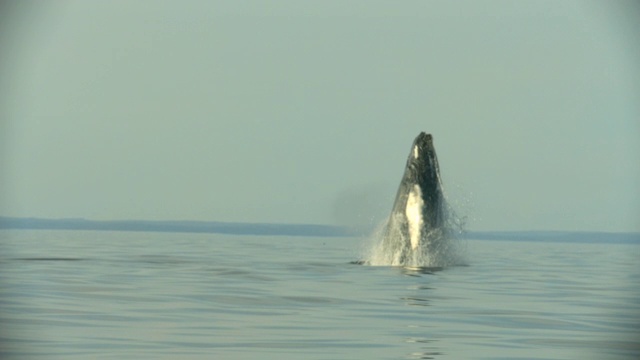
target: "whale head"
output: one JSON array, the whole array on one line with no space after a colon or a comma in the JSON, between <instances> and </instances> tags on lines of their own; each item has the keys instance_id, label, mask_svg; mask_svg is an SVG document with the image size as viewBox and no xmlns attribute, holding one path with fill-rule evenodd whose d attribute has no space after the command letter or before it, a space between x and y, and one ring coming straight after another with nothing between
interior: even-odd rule
<instances>
[{"instance_id":1,"label":"whale head","mask_svg":"<svg viewBox=\"0 0 640 360\"><path fill-rule=\"evenodd\" d=\"M438 161L433 143L433 139L432 135L421 132L414 141L408 158L402 182L412 182L420 186L423 191L427 189L427 195L441 188Z\"/></svg>"}]
</instances>

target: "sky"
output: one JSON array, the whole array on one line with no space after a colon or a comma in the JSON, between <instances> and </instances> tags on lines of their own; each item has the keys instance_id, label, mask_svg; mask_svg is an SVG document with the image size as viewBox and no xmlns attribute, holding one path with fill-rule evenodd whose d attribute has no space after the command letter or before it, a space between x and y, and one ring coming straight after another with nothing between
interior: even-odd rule
<instances>
[{"instance_id":1,"label":"sky","mask_svg":"<svg viewBox=\"0 0 640 360\"><path fill-rule=\"evenodd\" d=\"M247 222L310 223L362 226L378 223L390 211L412 141L421 130L433 134L447 199L470 230L640 231L640 6L634 1L302 1L121 1L95 2L62 0L54 2L2 2L0 11L0 216L57 218L232 221Z\"/></svg>"}]
</instances>

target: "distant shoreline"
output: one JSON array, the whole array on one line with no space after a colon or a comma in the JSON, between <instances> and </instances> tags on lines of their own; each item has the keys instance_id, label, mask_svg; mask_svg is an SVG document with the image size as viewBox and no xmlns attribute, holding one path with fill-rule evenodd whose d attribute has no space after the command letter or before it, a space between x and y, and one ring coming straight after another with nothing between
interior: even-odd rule
<instances>
[{"instance_id":1,"label":"distant shoreline","mask_svg":"<svg viewBox=\"0 0 640 360\"><path fill-rule=\"evenodd\" d=\"M241 222L191 221L158 221L136 220L107 220L26 218L8 217L0 217L0 230L79 230L112 231L155 232L191 233L214 233L234 235L272 236L329 237L350 237L363 236L362 232L355 231L349 227L332 225L316 224L247 223ZM553 242L594 243L611 243L640 244L640 233L589 232L567 231L466 231L461 238L473 240L518 241Z\"/></svg>"},{"instance_id":2,"label":"distant shoreline","mask_svg":"<svg viewBox=\"0 0 640 360\"><path fill-rule=\"evenodd\" d=\"M348 228L339 226L312 224L285 224L263 223L218 222L210 221L157 221L135 220L111 220L107 221L79 219L55 219L0 217L0 229L63 230L127 231L152 232L201 233L215 233L245 235L311 236L328 237L354 236Z\"/></svg>"}]
</instances>

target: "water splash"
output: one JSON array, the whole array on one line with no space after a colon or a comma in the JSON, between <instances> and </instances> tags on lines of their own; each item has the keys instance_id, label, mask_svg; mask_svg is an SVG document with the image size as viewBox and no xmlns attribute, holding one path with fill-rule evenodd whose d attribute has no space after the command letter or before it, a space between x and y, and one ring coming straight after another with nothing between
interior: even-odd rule
<instances>
[{"instance_id":1,"label":"water splash","mask_svg":"<svg viewBox=\"0 0 640 360\"><path fill-rule=\"evenodd\" d=\"M465 264L465 247L462 238L466 219L458 217L452 209L445 205L442 213L444 221L441 227L426 229L422 232L420 240L416 246L412 246L412 242L405 230L407 225L404 217L394 213L385 221L381 223L369 237L368 246L365 250L362 263L367 265L378 266L402 266L410 268L440 268Z\"/></svg>"}]
</instances>

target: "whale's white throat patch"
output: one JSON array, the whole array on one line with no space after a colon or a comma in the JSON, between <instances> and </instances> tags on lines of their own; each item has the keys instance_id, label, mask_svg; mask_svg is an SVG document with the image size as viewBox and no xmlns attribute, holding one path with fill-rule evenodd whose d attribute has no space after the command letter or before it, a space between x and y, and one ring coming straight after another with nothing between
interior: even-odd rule
<instances>
[{"instance_id":1,"label":"whale's white throat patch","mask_svg":"<svg viewBox=\"0 0 640 360\"><path fill-rule=\"evenodd\" d=\"M405 212L408 224L409 237L412 249L416 249L419 245L421 236L421 230L423 226L423 218L422 214L424 202L423 203L421 189L419 185L414 185L409 194L408 195Z\"/></svg>"},{"instance_id":2,"label":"whale's white throat patch","mask_svg":"<svg viewBox=\"0 0 640 360\"><path fill-rule=\"evenodd\" d=\"M419 155L419 150L417 145L415 145L413 151L414 158L417 159Z\"/></svg>"}]
</instances>

